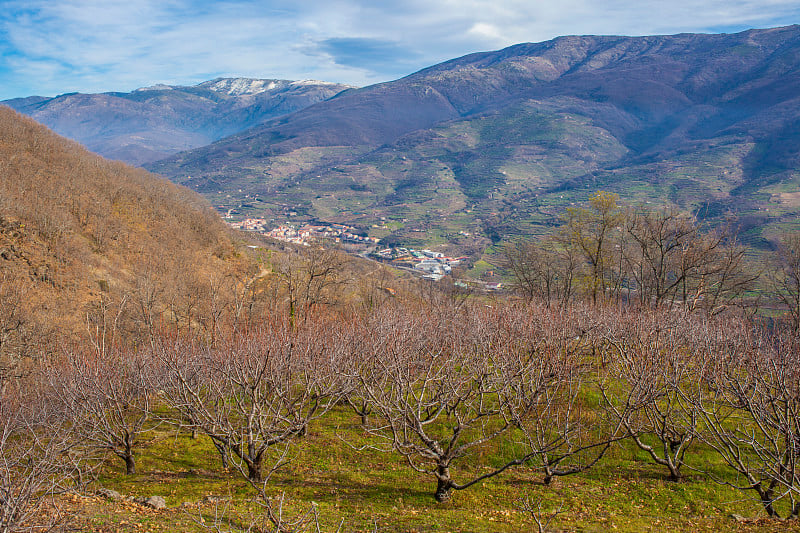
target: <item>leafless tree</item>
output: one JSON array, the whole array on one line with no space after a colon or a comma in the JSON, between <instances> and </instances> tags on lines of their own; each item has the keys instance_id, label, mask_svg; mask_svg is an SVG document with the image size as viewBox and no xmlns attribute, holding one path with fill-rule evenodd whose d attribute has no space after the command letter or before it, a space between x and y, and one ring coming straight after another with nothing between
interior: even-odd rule
<instances>
[{"instance_id":1,"label":"leafless tree","mask_svg":"<svg viewBox=\"0 0 800 533\"><path fill-rule=\"evenodd\" d=\"M524 330L515 332L515 337L536 339L535 352L537 358L550 364L548 372L558 378L542 389L532 415L521 419L522 443L529 451L528 463L544 472L544 484L550 484L554 478L579 473L597 464L614 443L624 437L618 421L604 419L596 409L586 404L587 392L594 388L598 379L598 368L603 362L603 352L598 348L595 309L578 306L568 309L530 310L530 318Z\"/></svg>"},{"instance_id":2,"label":"leafless tree","mask_svg":"<svg viewBox=\"0 0 800 533\"><path fill-rule=\"evenodd\" d=\"M682 392L686 401L691 402L700 416L702 430L699 435L738 476L733 480L711 475L715 481L746 491L754 491L767 514L779 518L784 501L788 509L785 514L794 518L800 514L800 400L800 346L795 335L774 336L755 330L749 323L729 318L723 321L710 322L693 332L699 341L695 351L696 384Z\"/></svg>"},{"instance_id":3,"label":"leafless tree","mask_svg":"<svg viewBox=\"0 0 800 533\"><path fill-rule=\"evenodd\" d=\"M312 320L294 330L279 320L263 329L222 342L216 347L182 341L163 343L157 350L156 355L168 380L163 387L163 398L182 418L190 420L219 447L231 455L233 465L247 467L249 480L260 482L264 476L262 469L266 457L304 432L308 424L322 415L339 399L340 387L334 371L338 347L328 328Z\"/></svg>"},{"instance_id":4,"label":"leafless tree","mask_svg":"<svg viewBox=\"0 0 800 533\"><path fill-rule=\"evenodd\" d=\"M94 352L105 356L121 343L121 338L126 332L122 331L125 326L126 313L128 301L128 296L124 294L117 297L112 294L102 294L95 305L90 306L86 316L87 339Z\"/></svg>"},{"instance_id":5,"label":"leafless tree","mask_svg":"<svg viewBox=\"0 0 800 533\"><path fill-rule=\"evenodd\" d=\"M412 468L435 478L437 485L434 496L438 502L448 499L453 490L462 490L526 461L533 453L527 450L497 466L488 467L464 481L456 481L451 469L469 458L475 462L476 452L489 446L507 434L518 431L526 419L535 416L546 391L565 380L563 361L536 350L536 341L529 337L514 334L528 316L469 305L453 315L432 314L423 309L386 308L370 317L362 330L355 333L365 340L359 376L363 393L373 405L373 413L366 430L404 457Z\"/></svg>"},{"instance_id":6,"label":"leafless tree","mask_svg":"<svg viewBox=\"0 0 800 533\"><path fill-rule=\"evenodd\" d=\"M697 414L691 406L682 400L680 390L692 379L691 344L685 335L691 331L691 324L686 315L664 310L653 312L606 313L609 323L604 334L610 354L600 389L604 407L622 426L630 439L656 463L667 468L672 481L680 480L686 452L697 435Z\"/></svg>"},{"instance_id":7,"label":"leafless tree","mask_svg":"<svg viewBox=\"0 0 800 533\"><path fill-rule=\"evenodd\" d=\"M130 293L133 310L139 321L145 326L148 338L152 344L157 336L160 323L160 318L163 311L162 304L162 296L165 289L164 284L165 274L157 263L157 258L146 258L135 275L133 282L133 287Z\"/></svg>"},{"instance_id":8,"label":"leafless tree","mask_svg":"<svg viewBox=\"0 0 800 533\"><path fill-rule=\"evenodd\" d=\"M783 237L776 251L773 261L773 269L768 280L774 295L780 302L788 313L794 330L800 332L800 233L791 233Z\"/></svg>"},{"instance_id":9,"label":"leafless tree","mask_svg":"<svg viewBox=\"0 0 800 533\"><path fill-rule=\"evenodd\" d=\"M531 517L537 527L537 533L546 533L553 520L560 514L566 511L563 503L556 509L548 512L543 509L543 503L541 498L535 500L530 497L523 497L518 500L517 504L517 508L524 513Z\"/></svg>"},{"instance_id":10,"label":"leafless tree","mask_svg":"<svg viewBox=\"0 0 800 533\"><path fill-rule=\"evenodd\" d=\"M22 360L28 355L32 344L33 325L23 304L25 297L25 285L13 280L4 273L0 277L0 395L3 391L3 386L20 373Z\"/></svg>"},{"instance_id":11,"label":"leafless tree","mask_svg":"<svg viewBox=\"0 0 800 533\"><path fill-rule=\"evenodd\" d=\"M291 324L295 324L298 318L303 321L314 306L332 302L330 290L335 287L342 285L346 280L342 278L343 268L348 260L344 254L334 249L319 247L310 247L301 254L294 250L290 250L279 256L273 262L273 270L276 276L280 288L288 303L288 315Z\"/></svg>"},{"instance_id":12,"label":"leafless tree","mask_svg":"<svg viewBox=\"0 0 800 533\"><path fill-rule=\"evenodd\" d=\"M692 295L688 300L690 309L700 309L708 315L715 315L735 307L742 309L756 307L745 303L744 295L753 288L755 283L760 278L760 273L752 268L747 261L747 249L738 242L734 232L729 226L705 236L706 240L712 243L719 241L713 252L708 254L701 267L695 282L691 285Z\"/></svg>"},{"instance_id":13,"label":"leafless tree","mask_svg":"<svg viewBox=\"0 0 800 533\"><path fill-rule=\"evenodd\" d=\"M234 334L247 330L255 324L256 317L264 313L264 304L263 300L265 295L264 280L268 273L263 266L264 256L259 250L252 259L237 266L230 271L228 289L232 308L231 317L231 328Z\"/></svg>"},{"instance_id":14,"label":"leafless tree","mask_svg":"<svg viewBox=\"0 0 800 533\"><path fill-rule=\"evenodd\" d=\"M377 308L396 297L396 289L390 286L398 281L391 276L389 269L386 265L382 264L372 271L362 276L358 279L356 292L358 301L364 312L369 312L374 309Z\"/></svg>"},{"instance_id":15,"label":"leafless tree","mask_svg":"<svg viewBox=\"0 0 800 533\"><path fill-rule=\"evenodd\" d=\"M702 310L708 314L717 314L735 306L742 307L745 301L743 297L753 286L759 275L747 261L745 250L736 240L733 220L711 231L705 231L695 218L668 208L653 212L642 208L622 210L616 195L601 191L590 197L588 207L567 208L563 216L564 223L553 239L542 239L538 242L520 241L508 245L503 249L502 264L513 277L513 287L528 301L537 297L545 301L558 300L564 305L572 295L582 293L595 304L608 301L636 301L644 307L672 306L678 304L692 310Z\"/></svg>"},{"instance_id":16,"label":"leafless tree","mask_svg":"<svg viewBox=\"0 0 800 533\"><path fill-rule=\"evenodd\" d=\"M153 390L149 386L147 377L150 372L149 361L143 352L129 352L116 348L105 351L95 350L87 352L75 350L66 352L63 356L48 362L47 373L54 403L59 403L64 412L65 417L73 422L74 429L86 446L109 452L124 461L126 474L131 475L136 473L135 452L143 435L157 427L158 422L152 415Z\"/></svg>"},{"instance_id":17,"label":"leafless tree","mask_svg":"<svg viewBox=\"0 0 800 533\"><path fill-rule=\"evenodd\" d=\"M281 492L272 497L268 488L269 478L284 465L288 446L282 446L282 453L275 456L272 465L263 470L263 480L256 481L249 478L249 471L243 463L237 463L236 471L244 477L256 491L254 502L257 511L248 514L247 518L236 516L231 508L218 509L212 521L199 514L192 519L203 529L219 533L322 533L319 511L314 501L305 511L299 512L287 509L285 492ZM343 520L335 531L342 531Z\"/></svg>"},{"instance_id":18,"label":"leafless tree","mask_svg":"<svg viewBox=\"0 0 800 533\"><path fill-rule=\"evenodd\" d=\"M701 258L703 254L697 254L697 248L703 244L699 226L694 218L666 207L658 211L635 209L629 211L625 221L625 234L630 236L629 245L623 248L623 252L626 274L632 278L641 305L659 307L665 303L674 303L678 298L679 290L686 281L686 277L690 275L695 262Z\"/></svg>"},{"instance_id":19,"label":"leafless tree","mask_svg":"<svg viewBox=\"0 0 800 533\"><path fill-rule=\"evenodd\" d=\"M66 420L46 402L35 396L21 393L17 382L6 387L0 395L0 532L7 533L61 530L71 517L69 513L60 508L54 496L77 487L82 467L82 456L73 452L77 442L71 428L71 422Z\"/></svg>"},{"instance_id":20,"label":"leafless tree","mask_svg":"<svg viewBox=\"0 0 800 533\"><path fill-rule=\"evenodd\" d=\"M512 288L528 302L538 299L547 303L554 301L565 307L571 299L574 279L578 264L573 247L561 247L550 239L537 242L521 240L507 245L503 248L501 264L513 277Z\"/></svg>"}]
</instances>

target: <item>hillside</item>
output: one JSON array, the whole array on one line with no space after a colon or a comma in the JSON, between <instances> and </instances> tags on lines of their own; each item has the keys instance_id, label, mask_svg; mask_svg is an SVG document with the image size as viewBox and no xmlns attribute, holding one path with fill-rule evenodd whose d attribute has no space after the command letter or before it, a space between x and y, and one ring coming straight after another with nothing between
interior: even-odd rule
<instances>
[{"instance_id":1,"label":"hillside","mask_svg":"<svg viewBox=\"0 0 800 533\"><path fill-rule=\"evenodd\" d=\"M234 268L236 247L228 230L202 198L190 191L127 165L102 159L5 106L0 106L0 329L0 359L24 355L30 350L46 350L53 343L87 340L99 331L134 338L164 318L156 313L156 303L170 302L175 306L186 300L191 292L202 295L212 275L222 276Z\"/></svg>"},{"instance_id":2,"label":"hillside","mask_svg":"<svg viewBox=\"0 0 800 533\"><path fill-rule=\"evenodd\" d=\"M36 119L58 133L78 141L101 155L133 164L140 164L162 158L179 151L206 145L218 139L241 131L268 119L290 113L331 97L350 87L339 84L314 81L299 81L235 78L221 78L190 86L159 85L138 89L129 93L114 92L97 94L68 93L51 98L37 96L0 102Z\"/></svg>"},{"instance_id":3,"label":"hillside","mask_svg":"<svg viewBox=\"0 0 800 533\"><path fill-rule=\"evenodd\" d=\"M353 258L335 250L297 246L252 237L229 229L200 194L123 163L103 159L5 106L0 106L0 379L27 356L62 350L68 345L94 343L103 350L115 343L125 346L138 346L164 334L185 334L213 342L218 335L230 335L263 322L264 317L287 312L299 318L319 306L372 305L389 297L383 287L392 286L401 294L418 290L409 276L396 275L370 261Z\"/></svg>"},{"instance_id":4,"label":"hillside","mask_svg":"<svg viewBox=\"0 0 800 533\"><path fill-rule=\"evenodd\" d=\"M560 210L600 189L615 191L627 202L671 203L717 222L731 212L739 216L746 241L763 246L800 214L800 141L800 26L717 35L688 34L645 37L573 36L462 57L421 71L402 79L356 90L197 149L152 164L147 167L204 194L217 208L285 220L293 211L297 220L312 218L360 225L375 236L411 243L457 242L480 247L524 233L542 233L558 221Z\"/></svg>"}]
</instances>

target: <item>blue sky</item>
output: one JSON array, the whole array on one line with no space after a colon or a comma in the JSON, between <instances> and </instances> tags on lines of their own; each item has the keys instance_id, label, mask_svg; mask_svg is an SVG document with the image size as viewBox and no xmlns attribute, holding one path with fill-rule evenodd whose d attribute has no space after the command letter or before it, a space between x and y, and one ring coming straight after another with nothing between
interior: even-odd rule
<instances>
[{"instance_id":1,"label":"blue sky","mask_svg":"<svg viewBox=\"0 0 800 533\"><path fill-rule=\"evenodd\" d=\"M394 79L439 62L473 52L497 49L521 42L536 42L567 34L608 34L637 35L691 32L729 32L800 23L800 0L708 0L704 1L674 0L561 0L553 3L542 0L260 0L200 1L185 0L0 0L0 99L34 95L51 96L66 92L126 91L158 83L190 85L220 76L323 80L362 85Z\"/></svg>"}]
</instances>

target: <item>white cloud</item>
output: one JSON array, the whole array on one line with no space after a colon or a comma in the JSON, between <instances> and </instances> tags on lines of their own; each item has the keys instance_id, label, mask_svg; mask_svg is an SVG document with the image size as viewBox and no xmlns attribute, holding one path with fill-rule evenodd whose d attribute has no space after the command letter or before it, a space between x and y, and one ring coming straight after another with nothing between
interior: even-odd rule
<instances>
[{"instance_id":1,"label":"white cloud","mask_svg":"<svg viewBox=\"0 0 800 533\"><path fill-rule=\"evenodd\" d=\"M788 24L800 21L800 6L796 0L676 0L670 3L653 0L612 0L602 3L586 0L563 0L557 3L533 2L529 0L327 0L227 0L223 1L159 0L0 0L0 75L4 80L0 98L71 91L89 92L131 89L160 82L188 84L221 75L321 79L362 85L404 75L416 69L468 53L498 48L520 42L539 41L566 34L648 34L717 31ZM385 66L376 61L375 50L364 49L364 63L358 64L358 50L331 47L329 43L384 43Z\"/></svg>"},{"instance_id":2,"label":"white cloud","mask_svg":"<svg viewBox=\"0 0 800 533\"><path fill-rule=\"evenodd\" d=\"M476 23L468 30L468 34L473 35L480 39L486 39L486 40L502 42L507 40L503 36L498 28L494 25L481 22Z\"/></svg>"}]
</instances>

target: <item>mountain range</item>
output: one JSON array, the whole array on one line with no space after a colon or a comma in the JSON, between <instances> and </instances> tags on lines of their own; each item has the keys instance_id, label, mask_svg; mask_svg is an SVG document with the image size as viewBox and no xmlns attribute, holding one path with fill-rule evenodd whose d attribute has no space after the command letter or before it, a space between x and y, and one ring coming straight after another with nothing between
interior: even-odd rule
<instances>
[{"instance_id":1,"label":"mountain range","mask_svg":"<svg viewBox=\"0 0 800 533\"><path fill-rule=\"evenodd\" d=\"M299 81L241 78L221 78L190 86L157 85L138 89L129 93L115 92L96 94L67 93L51 98L36 96L0 102L39 121L58 133L78 141L91 150L106 157L137 165L163 158L176 152L201 146L256 125L265 120L284 115L329 98L350 87L340 84L308 80Z\"/></svg>"},{"instance_id":2,"label":"mountain range","mask_svg":"<svg viewBox=\"0 0 800 533\"><path fill-rule=\"evenodd\" d=\"M271 214L278 222L292 212L313 218L361 225L373 235L407 241L445 242L466 241L462 233L486 237L495 243L518 235L547 232L564 208L601 189L616 192L628 203L672 204L715 221L737 214L745 240L762 245L794 222L800 209L800 25L732 34L688 34L644 37L568 36L541 43L516 45L499 51L473 54L431 67L401 79L356 90L255 127L202 148L176 155L147 167L208 196L219 208Z\"/></svg>"},{"instance_id":3,"label":"mountain range","mask_svg":"<svg viewBox=\"0 0 800 533\"><path fill-rule=\"evenodd\" d=\"M398 80L357 89L335 86L315 103L273 118L250 115L250 107L239 107L232 92L209 87L221 82L231 88L237 83L219 80L191 88L153 88L132 93L124 99L160 102L174 94L185 94L180 102L211 94L220 102L211 114L188 115L194 131L206 131L199 124L222 124L204 139L241 129L210 144L147 163L145 167L204 194L218 210L240 216L264 216L277 223L317 220L350 224L388 242L447 244L477 250L522 236L551 232L566 207L577 205L598 189L616 192L628 205L671 205L692 212L714 224L736 216L745 242L766 248L782 231L799 226L800 198L800 25L728 34L686 34L663 36L567 36L540 43L524 43L497 51L472 54L428 68ZM245 120L211 115L222 109L237 110ZM48 107L55 103L27 99L28 105ZM101 112L93 123L104 123Z\"/></svg>"}]
</instances>

